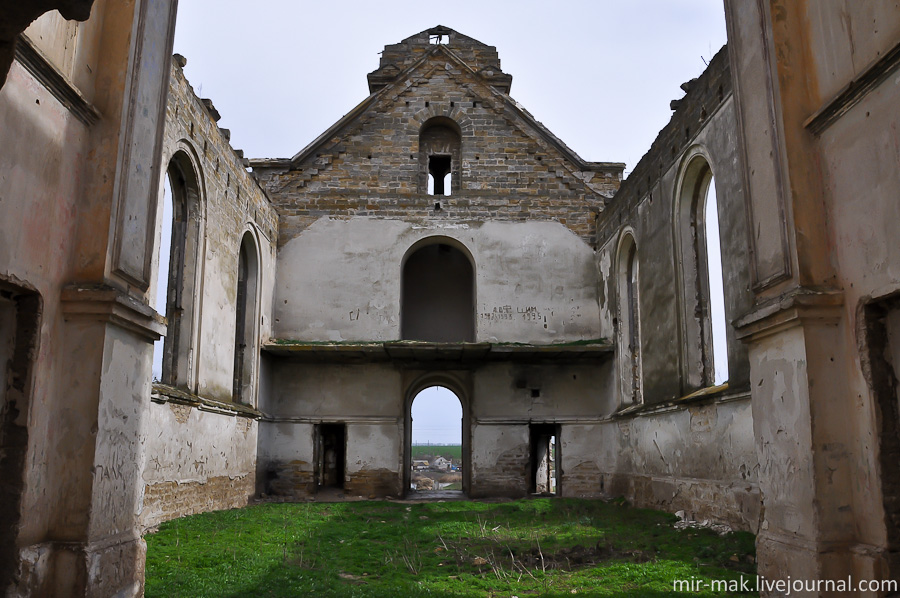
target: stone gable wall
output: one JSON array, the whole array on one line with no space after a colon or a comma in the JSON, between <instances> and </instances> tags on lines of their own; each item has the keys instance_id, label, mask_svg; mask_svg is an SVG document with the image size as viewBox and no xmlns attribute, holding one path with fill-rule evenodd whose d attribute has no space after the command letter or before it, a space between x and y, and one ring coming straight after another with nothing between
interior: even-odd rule
<instances>
[{"instance_id":1,"label":"stone gable wall","mask_svg":"<svg viewBox=\"0 0 900 598\"><path fill-rule=\"evenodd\" d=\"M480 83L450 58L438 53L404 82L383 91L359 118L350 122L305 159L290 168L260 161L253 163L255 174L278 207L283 223L280 244L287 242L319 217L362 217L450 221L508 221L551 220L560 222L590 244L594 238L594 215L618 187L622 164L589 165L573 163L507 103L508 97ZM454 164L454 175L459 177L458 191L449 196L431 196L419 190L419 131L424 122L439 115L455 121L461 129L461 164Z\"/></svg>"}]
</instances>

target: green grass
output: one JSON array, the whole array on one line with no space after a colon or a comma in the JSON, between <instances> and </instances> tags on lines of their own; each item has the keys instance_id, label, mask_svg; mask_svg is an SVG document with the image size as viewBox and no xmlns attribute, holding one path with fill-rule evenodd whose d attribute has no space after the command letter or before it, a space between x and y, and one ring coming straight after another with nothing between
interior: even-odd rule
<instances>
[{"instance_id":1,"label":"green grass","mask_svg":"<svg viewBox=\"0 0 900 598\"><path fill-rule=\"evenodd\" d=\"M454 502L413 504L378 502L271 504L188 517L163 524L158 532L147 536L146 597L180 597L400 597L619 596L652 598L672 595L715 596L711 591L685 594L673 593L673 579L738 579L755 574L753 536L742 532L720 537L708 530L675 530L673 515L604 502L573 499L535 499L502 503Z\"/></svg>"},{"instance_id":2,"label":"green grass","mask_svg":"<svg viewBox=\"0 0 900 598\"><path fill-rule=\"evenodd\" d=\"M452 459L461 459L462 451L461 445L414 445L411 447L412 459L419 459L425 456L443 456Z\"/></svg>"}]
</instances>

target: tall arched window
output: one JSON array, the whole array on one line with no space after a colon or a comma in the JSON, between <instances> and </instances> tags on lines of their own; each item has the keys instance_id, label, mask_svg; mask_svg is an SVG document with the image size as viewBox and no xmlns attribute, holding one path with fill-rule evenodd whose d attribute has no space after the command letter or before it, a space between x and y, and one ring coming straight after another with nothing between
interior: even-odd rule
<instances>
[{"instance_id":1,"label":"tall arched window","mask_svg":"<svg viewBox=\"0 0 900 598\"><path fill-rule=\"evenodd\" d=\"M475 342L475 312L474 267L468 256L448 239L426 240L426 242L409 253L402 266L401 299L401 335L403 339L437 342Z\"/></svg>"},{"instance_id":2,"label":"tall arched window","mask_svg":"<svg viewBox=\"0 0 900 598\"><path fill-rule=\"evenodd\" d=\"M158 278L155 308L168 319L166 336L154 345L153 378L167 385L186 387L190 385L192 361L192 338L195 292L200 240L200 186L198 177L190 159L185 152L179 151L170 161L163 187L164 195L161 206L162 210Z\"/></svg>"},{"instance_id":3,"label":"tall arched window","mask_svg":"<svg viewBox=\"0 0 900 598\"><path fill-rule=\"evenodd\" d=\"M435 117L427 121L422 127L419 138L419 190L437 196L448 196L459 189L459 180L461 137L460 127L452 120L445 117Z\"/></svg>"},{"instance_id":4,"label":"tall arched window","mask_svg":"<svg viewBox=\"0 0 900 598\"><path fill-rule=\"evenodd\" d=\"M710 175L705 201L704 213L707 266L706 270L708 279L710 323L712 342L712 356L713 384L722 384L728 380L728 358L724 290L724 274L722 262L718 204L714 178Z\"/></svg>"},{"instance_id":5,"label":"tall arched window","mask_svg":"<svg viewBox=\"0 0 900 598\"><path fill-rule=\"evenodd\" d=\"M641 336L640 331L639 268L636 243L633 236L630 232L624 234L619 242L617 265L618 307L617 311L618 329L618 346L621 402L626 405L642 402Z\"/></svg>"},{"instance_id":6,"label":"tall arched window","mask_svg":"<svg viewBox=\"0 0 900 598\"><path fill-rule=\"evenodd\" d=\"M238 275L235 310L236 315L234 361L233 401L246 404L253 404L253 376L256 360L258 329L257 302L259 271L258 255L252 234L248 232L243 235L239 251L238 266Z\"/></svg>"},{"instance_id":7,"label":"tall arched window","mask_svg":"<svg viewBox=\"0 0 900 598\"><path fill-rule=\"evenodd\" d=\"M703 387L726 382L728 375L726 321L717 196L713 174L708 162L704 156L697 154L690 158L683 172L677 206L677 227L680 293L681 311L683 390L689 392Z\"/></svg>"}]
</instances>

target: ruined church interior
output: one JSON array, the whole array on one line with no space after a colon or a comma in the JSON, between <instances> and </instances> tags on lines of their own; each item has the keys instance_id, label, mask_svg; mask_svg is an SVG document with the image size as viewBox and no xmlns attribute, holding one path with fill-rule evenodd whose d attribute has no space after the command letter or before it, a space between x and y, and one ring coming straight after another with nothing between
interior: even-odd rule
<instances>
[{"instance_id":1,"label":"ruined church interior","mask_svg":"<svg viewBox=\"0 0 900 598\"><path fill-rule=\"evenodd\" d=\"M756 534L759 573L767 577L897 579L900 575L900 307L900 13L896 2L724 0L728 42L672 104L672 118L626 177L624 162L586 162L517 102L499 49L441 24L386 44L367 78L369 95L292 157L250 158L233 147L212 99L201 97L185 76L186 58L172 52L177 0L43 0L0 4L0 278L0 591L7 596L141 596L143 592L146 529L184 515L245 506L253 499L308 501L331 487L351 496L400 499L411 493L412 402L423 389L441 385L457 396L462 409L462 495L471 499L552 494L563 497L623 497L632 504L715 521Z\"/></svg>"}]
</instances>

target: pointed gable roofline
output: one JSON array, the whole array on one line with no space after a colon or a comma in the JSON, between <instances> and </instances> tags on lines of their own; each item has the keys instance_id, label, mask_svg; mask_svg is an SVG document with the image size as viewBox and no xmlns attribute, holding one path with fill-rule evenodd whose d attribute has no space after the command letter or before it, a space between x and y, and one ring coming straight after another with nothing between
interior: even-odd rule
<instances>
[{"instance_id":1,"label":"pointed gable roofline","mask_svg":"<svg viewBox=\"0 0 900 598\"><path fill-rule=\"evenodd\" d=\"M451 49L448 44L429 44L427 50L395 77L393 81L370 95L289 160L252 160L250 165L256 168L286 167L294 168L322 149L348 125L363 115L380 100L399 91L402 82L435 54L442 53L472 77L485 83L496 101L502 102L506 111L510 113L511 121L515 123L518 117L547 144L552 147L574 166L574 171L591 172L603 171L615 173L621 179L626 164L619 162L590 162L583 159L534 117L509 95L493 86L483 74L476 71ZM424 34L444 28L433 28L407 39L413 39ZM473 40L484 47L490 47Z\"/></svg>"}]
</instances>

